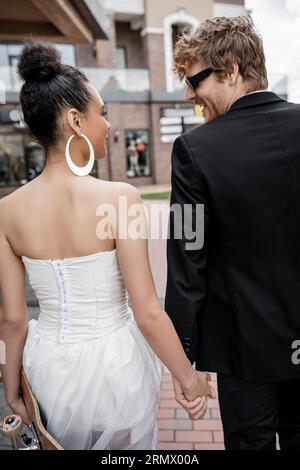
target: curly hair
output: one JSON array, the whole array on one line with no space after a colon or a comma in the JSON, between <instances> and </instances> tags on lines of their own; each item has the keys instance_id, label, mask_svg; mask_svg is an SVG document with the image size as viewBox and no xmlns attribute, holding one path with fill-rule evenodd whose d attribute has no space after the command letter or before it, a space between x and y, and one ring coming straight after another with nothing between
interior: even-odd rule
<instances>
[{"instance_id":1,"label":"curly hair","mask_svg":"<svg viewBox=\"0 0 300 470\"><path fill-rule=\"evenodd\" d=\"M38 141L46 150L54 146L61 135L61 133L58 123L59 116L64 106L68 106L73 107L82 112L86 112L91 99L91 95L87 85L88 81L84 74L75 68L61 63L61 59L58 52L52 44L45 43L35 39L31 39L25 43L19 58L18 67L18 72L21 79L25 82L22 87L20 95L20 100L26 126L33 139Z\"/></svg>"},{"instance_id":2,"label":"curly hair","mask_svg":"<svg viewBox=\"0 0 300 470\"><path fill-rule=\"evenodd\" d=\"M186 75L186 69L199 61L203 62L207 67L212 67L222 82L227 74L232 72L233 64L236 63L239 67L239 71L249 92L268 88L268 82L263 45L261 36L256 30L251 16L239 16L237 17L219 17L205 20L198 28L194 29L186 30L180 35L175 47L174 56L174 63L173 70L181 81Z\"/></svg>"}]
</instances>

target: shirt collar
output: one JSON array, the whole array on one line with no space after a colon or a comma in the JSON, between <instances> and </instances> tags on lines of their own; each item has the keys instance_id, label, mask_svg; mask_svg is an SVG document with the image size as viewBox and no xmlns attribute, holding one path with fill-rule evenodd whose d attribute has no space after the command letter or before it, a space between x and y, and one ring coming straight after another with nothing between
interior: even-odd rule
<instances>
[{"instance_id":1,"label":"shirt collar","mask_svg":"<svg viewBox=\"0 0 300 470\"><path fill-rule=\"evenodd\" d=\"M244 95L236 100L227 112L231 112L237 109L246 108L254 106L261 105L278 102L284 102L284 100L274 93L266 90L258 90L258 91L247 93L249 94Z\"/></svg>"}]
</instances>

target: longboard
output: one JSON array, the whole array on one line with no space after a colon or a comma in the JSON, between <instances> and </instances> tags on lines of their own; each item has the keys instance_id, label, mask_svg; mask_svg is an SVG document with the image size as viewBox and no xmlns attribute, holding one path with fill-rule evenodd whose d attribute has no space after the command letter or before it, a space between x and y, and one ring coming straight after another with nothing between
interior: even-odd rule
<instances>
[{"instance_id":1,"label":"longboard","mask_svg":"<svg viewBox=\"0 0 300 470\"><path fill-rule=\"evenodd\" d=\"M5 422L2 430L2 434L12 438L14 448L18 449L53 450L64 450L62 446L48 433L43 425L40 414L38 403L32 391L25 374L23 368L21 369L20 384L20 388L26 408L32 422L32 426L25 426L23 427L19 417L15 415L11 415L4 418L7 424L5 427ZM16 434L17 430L23 428L24 429ZM16 429L16 433L12 429L13 425ZM1 382L1 373L0 375L0 384Z\"/></svg>"}]
</instances>

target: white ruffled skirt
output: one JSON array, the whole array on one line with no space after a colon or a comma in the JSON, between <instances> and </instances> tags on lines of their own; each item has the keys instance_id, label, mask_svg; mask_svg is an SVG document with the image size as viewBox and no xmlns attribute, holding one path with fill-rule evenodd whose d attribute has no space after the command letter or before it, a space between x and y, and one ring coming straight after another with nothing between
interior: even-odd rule
<instances>
[{"instance_id":1,"label":"white ruffled skirt","mask_svg":"<svg viewBox=\"0 0 300 470\"><path fill-rule=\"evenodd\" d=\"M29 322L28 334L23 354L23 368L39 404L43 423L48 431L65 449L92 450L127 450L131 449L148 450L155 449L157 444L157 424L156 417L160 400L160 384L162 364L147 343L134 320L130 321L123 327L96 340L90 340L69 344L52 341L40 335L38 331L38 323L34 319Z\"/></svg>"}]
</instances>

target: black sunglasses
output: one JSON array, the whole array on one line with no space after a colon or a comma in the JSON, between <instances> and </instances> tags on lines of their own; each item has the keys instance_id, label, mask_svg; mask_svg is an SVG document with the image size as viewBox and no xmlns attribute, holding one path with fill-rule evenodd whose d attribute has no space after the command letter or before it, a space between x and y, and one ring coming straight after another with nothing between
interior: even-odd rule
<instances>
[{"instance_id":1,"label":"black sunglasses","mask_svg":"<svg viewBox=\"0 0 300 470\"><path fill-rule=\"evenodd\" d=\"M185 81L187 85L195 91L198 87L200 82L207 78L214 70L210 67L205 69L204 69L192 76L186 77Z\"/></svg>"}]
</instances>

